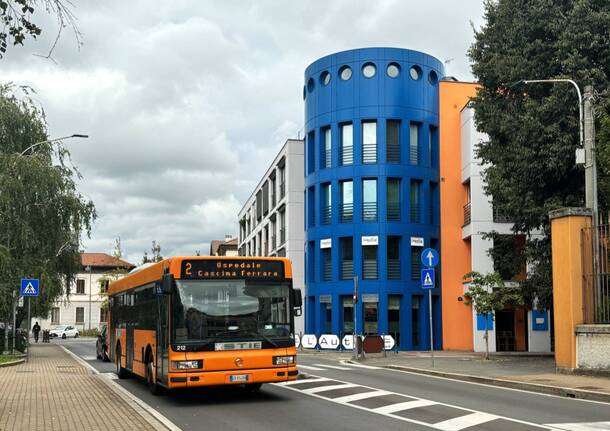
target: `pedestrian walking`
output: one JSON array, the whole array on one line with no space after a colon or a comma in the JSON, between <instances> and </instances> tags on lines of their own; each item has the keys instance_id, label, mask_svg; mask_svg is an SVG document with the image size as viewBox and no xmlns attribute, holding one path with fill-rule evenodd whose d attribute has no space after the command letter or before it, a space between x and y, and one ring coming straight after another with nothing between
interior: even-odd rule
<instances>
[{"instance_id":1,"label":"pedestrian walking","mask_svg":"<svg viewBox=\"0 0 610 431\"><path fill-rule=\"evenodd\" d=\"M35 343L38 343L39 335L41 328L38 322L36 321L32 329L32 331L34 335Z\"/></svg>"}]
</instances>

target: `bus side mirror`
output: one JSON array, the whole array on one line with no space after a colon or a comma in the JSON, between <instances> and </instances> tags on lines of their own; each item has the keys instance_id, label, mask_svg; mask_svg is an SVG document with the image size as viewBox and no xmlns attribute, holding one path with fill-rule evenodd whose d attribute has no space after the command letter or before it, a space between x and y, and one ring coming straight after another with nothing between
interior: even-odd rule
<instances>
[{"instance_id":1,"label":"bus side mirror","mask_svg":"<svg viewBox=\"0 0 610 431\"><path fill-rule=\"evenodd\" d=\"M293 297L293 305L294 315L297 316L301 316L302 312L302 297L301 290L299 289L293 289L292 293Z\"/></svg>"},{"instance_id":2,"label":"bus side mirror","mask_svg":"<svg viewBox=\"0 0 610 431\"><path fill-rule=\"evenodd\" d=\"M171 274L164 274L162 280L162 293L165 295L169 295L172 293L173 279L173 275Z\"/></svg>"}]
</instances>

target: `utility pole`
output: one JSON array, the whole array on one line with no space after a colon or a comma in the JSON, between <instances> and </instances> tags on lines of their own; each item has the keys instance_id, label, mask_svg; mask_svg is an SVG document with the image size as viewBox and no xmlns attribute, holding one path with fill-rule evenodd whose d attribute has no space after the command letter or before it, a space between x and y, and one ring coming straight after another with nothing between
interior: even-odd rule
<instances>
[{"instance_id":1,"label":"utility pole","mask_svg":"<svg viewBox=\"0 0 610 431\"><path fill-rule=\"evenodd\" d=\"M358 276L354 276L353 279L354 286L353 299L353 322L354 326L353 331L353 358L358 361L359 357L358 347L357 326L357 315L358 281Z\"/></svg>"}]
</instances>

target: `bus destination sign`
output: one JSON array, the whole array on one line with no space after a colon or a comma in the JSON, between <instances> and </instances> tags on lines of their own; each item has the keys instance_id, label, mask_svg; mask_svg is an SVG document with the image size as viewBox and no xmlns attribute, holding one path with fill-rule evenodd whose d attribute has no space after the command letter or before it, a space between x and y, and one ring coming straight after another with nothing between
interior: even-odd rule
<instances>
[{"instance_id":1,"label":"bus destination sign","mask_svg":"<svg viewBox=\"0 0 610 431\"><path fill-rule=\"evenodd\" d=\"M240 279L263 280L279 280L284 279L284 261L278 261L230 259L224 260L203 259L199 260L186 260L182 262L181 273L181 278L186 279Z\"/></svg>"}]
</instances>

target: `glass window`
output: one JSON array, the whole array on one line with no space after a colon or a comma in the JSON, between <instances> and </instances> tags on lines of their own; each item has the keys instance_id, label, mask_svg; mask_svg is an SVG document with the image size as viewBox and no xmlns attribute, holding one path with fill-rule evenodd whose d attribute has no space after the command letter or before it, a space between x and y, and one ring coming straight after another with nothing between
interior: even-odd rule
<instances>
[{"instance_id":1,"label":"glass window","mask_svg":"<svg viewBox=\"0 0 610 431\"><path fill-rule=\"evenodd\" d=\"M387 181L386 199L387 211L387 221L395 221L400 220L400 179L392 178L388 178Z\"/></svg>"},{"instance_id":2,"label":"glass window","mask_svg":"<svg viewBox=\"0 0 610 431\"><path fill-rule=\"evenodd\" d=\"M315 168L315 134L313 131L308 133L307 138L307 172L310 173L314 172Z\"/></svg>"},{"instance_id":3,"label":"glass window","mask_svg":"<svg viewBox=\"0 0 610 431\"><path fill-rule=\"evenodd\" d=\"M397 347L400 343L400 305L401 295L389 295L388 300L388 330L389 334L393 337Z\"/></svg>"},{"instance_id":4,"label":"glass window","mask_svg":"<svg viewBox=\"0 0 610 431\"><path fill-rule=\"evenodd\" d=\"M59 324L60 320L60 309L57 307L55 307L51 309L51 324Z\"/></svg>"},{"instance_id":5,"label":"glass window","mask_svg":"<svg viewBox=\"0 0 610 431\"><path fill-rule=\"evenodd\" d=\"M313 79L314 78L309 78L308 82L307 83L307 88L309 92L311 92L313 91L315 87L315 83Z\"/></svg>"},{"instance_id":6,"label":"glass window","mask_svg":"<svg viewBox=\"0 0 610 431\"><path fill-rule=\"evenodd\" d=\"M421 300L419 295L413 295L412 298L411 321L412 335L412 345L413 349L417 349L420 344L420 326L419 322L420 318L420 306Z\"/></svg>"},{"instance_id":7,"label":"glass window","mask_svg":"<svg viewBox=\"0 0 610 431\"><path fill-rule=\"evenodd\" d=\"M388 163L400 163L400 136L399 138L400 130L400 121L394 120L388 120L386 123L386 159Z\"/></svg>"},{"instance_id":8,"label":"glass window","mask_svg":"<svg viewBox=\"0 0 610 431\"><path fill-rule=\"evenodd\" d=\"M76 294L84 294L85 292L85 280L83 279L77 279L76 284Z\"/></svg>"},{"instance_id":9,"label":"glass window","mask_svg":"<svg viewBox=\"0 0 610 431\"><path fill-rule=\"evenodd\" d=\"M322 251L322 266L321 270L322 274L322 281L332 281L332 264L331 249L329 248L320 250Z\"/></svg>"},{"instance_id":10,"label":"glass window","mask_svg":"<svg viewBox=\"0 0 610 431\"><path fill-rule=\"evenodd\" d=\"M322 224L330 224L332 219L332 199L331 184L327 183L321 185L322 193L322 202L321 211L322 209L321 220Z\"/></svg>"},{"instance_id":11,"label":"glass window","mask_svg":"<svg viewBox=\"0 0 610 431\"><path fill-rule=\"evenodd\" d=\"M352 71L350 67L348 66L344 66L340 68L339 73L341 80L346 81L350 79L352 75Z\"/></svg>"},{"instance_id":12,"label":"glass window","mask_svg":"<svg viewBox=\"0 0 610 431\"><path fill-rule=\"evenodd\" d=\"M396 63L390 63L387 67L387 75L392 78L397 78L400 73L400 66Z\"/></svg>"},{"instance_id":13,"label":"glass window","mask_svg":"<svg viewBox=\"0 0 610 431\"><path fill-rule=\"evenodd\" d=\"M410 186L410 221L413 223L420 223L420 213L419 196L420 190L419 192L420 187L418 181L411 181Z\"/></svg>"},{"instance_id":14,"label":"glass window","mask_svg":"<svg viewBox=\"0 0 610 431\"><path fill-rule=\"evenodd\" d=\"M429 130L429 167L438 167L438 127L431 126Z\"/></svg>"},{"instance_id":15,"label":"glass window","mask_svg":"<svg viewBox=\"0 0 610 431\"><path fill-rule=\"evenodd\" d=\"M327 127L323 129L324 147L322 157L322 168L330 168L332 161L332 147L331 128Z\"/></svg>"},{"instance_id":16,"label":"glass window","mask_svg":"<svg viewBox=\"0 0 610 431\"><path fill-rule=\"evenodd\" d=\"M315 186L308 187L307 196L307 222L309 227L315 226Z\"/></svg>"},{"instance_id":17,"label":"glass window","mask_svg":"<svg viewBox=\"0 0 610 431\"><path fill-rule=\"evenodd\" d=\"M341 181L341 223L349 223L353 221L353 183L350 179L350 181Z\"/></svg>"},{"instance_id":18,"label":"glass window","mask_svg":"<svg viewBox=\"0 0 610 431\"><path fill-rule=\"evenodd\" d=\"M375 75L376 71L376 66L372 63L367 63L363 66L362 71L363 75L367 78L371 78Z\"/></svg>"},{"instance_id":19,"label":"glass window","mask_svg":"<svg viewBox=\"0 0 610 431\"><path fill-rule=\"evenodd\" d=\"M324 71L320 76L320 81L322 85L326 86L330 83L331 79L331 75L328 71Z\"/></svg>"},{"instance_id":20,"label":"glass window","mask_svg":"<svg viewBox=\"0 0 610 431\"><path fill-rule=\"evenodd\" d=\"M340 239L341 265L341 271L340 278L344 280L353 278L353 237L345 237Z\"/></svg>"},{"instance_id":21,"label":"glass window","mask_svg":"<svg viewBox=\"0 0 610 431\"><path fill-rule=\"evenodd\" d=\"M375 302L368 302L363 304L364 322L364 335L378 335L378 304Z\"/></svg>"},{"instance_id":22,"label":"glass window","mask_svg":"<svg viewBox=\"0 0 610 431\"><path fill-rule=\"evenodd\" d=\"M388 279L397 280L401 278L400 251L400 236L387 236L387 265Z\"/></svg>"},{"instance_id":23,"label":"glass window","mask_svg":"<svg viewBox=\"0 0 610 431\"><path fill-rule=\"evenodd\" d=\"M437 84L438 80L438 76L436 72L434 71L430 71L428 77L430 84L435 85Z\"/></svg>"},{"instance_id":24,"label":"glass window","mask_svg":"<svg viewBox=\"0 0 610 431\"><path fill-rule=\"evenodd\" d=\"M78 324L83 324L84 322L84 307L76 307L75 323Z\"/></svg>"},{"instance_id":25,"label":"glass window","mask_svg":"<svg viewBox=\"0 0 610 431\"><path fill-rule=\"evenodd\" d=\"M354 305L352 296L342 296L342 334L352 334L354 326Z\"/></svg>"},{"instance_id":26,"label":"glass window","mask_svg":"<svg viewBox=\"0 0 610 431\"><path fill-rule=\"evenodd\" d=\"M362 246L363 260L363 267L362 269L363 279L378 279L377 250L378 246Z\"/></svg>"},{"instance_id":27,"label":"glass window","mask_svg":"<svg viewBox=\"0 0 610 431\"><path fill-rule=\"evenodd\" d=\"M341 165L349 165L353 164L353 126L350 122L349 124L343 124L340 126L341 130Z\"/></svg>"},{"instance_id":28,"label":"glass window","mask_svg":"<svg viewBox=\"0 0 610 431\"><path fill-rule=\"evenodd\" d=\"M419 162L419 124L415 123L410 123L410 129L409 160L411 165L417 165Z\"/></svg>"},{"instance_id":29,"label":"glass window","mask_svg":"<svg viewBox=\"0 0 610 431\"><path fill-rule=\"evenodd\" d=\"M363 221L377 221L377 179L367 179L363 181L363 200L362 217Z\"/></svg>"},{"instance_id":30,"label":"glass window","mask_svg":"<svg viewBox=\"0 0 610 431\"><path fill-rule=\"evenodd\" d=\"M377 163L377 123L373 121L362 122L362 163Z\"/></svg>"},{"instance_id":31,"label":"glass window","mask_svg":"<svg viewBox=\"0 0 610 431\"><path fill-rule=\"evenodd\" d=\"M332 303L323 303L325 304L321 304L324 310L325 322L325 333L328 334L332 333Z\"/></svg>"},{"instance_id":32,"label":"glass window","mask_svg":"<svg viewBox=\"0 0 610 431\"><path fill-rule=\"evenodd\" d=\"M410 77L414 80L419 80L422 74L422 71L420 67L416 65L415 65L411 67L409 71Z\"/></svg>"}]
</instances>

